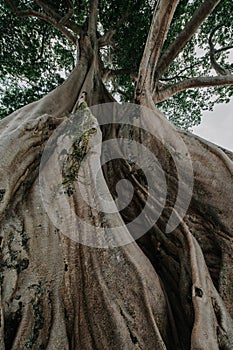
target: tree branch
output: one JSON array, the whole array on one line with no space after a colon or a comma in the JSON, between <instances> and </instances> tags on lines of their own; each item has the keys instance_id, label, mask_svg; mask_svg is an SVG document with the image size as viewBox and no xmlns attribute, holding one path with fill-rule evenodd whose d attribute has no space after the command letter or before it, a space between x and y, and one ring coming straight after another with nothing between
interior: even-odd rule
<instances>
[{"instance_id":1,"label":"tree branch","mask_svg":"<svg viewBox=\"0 0 233 350\"><path fill-rule=\"evenodd\" d=\"M112 39L116 32L116 29L110 29L110 30L106 32L103 36L98 39L99 47L100 48L102 48L106 46L111 45L111 43Z\"/></svg>"},{"instance_id":2,"label":"tree branch","mask_svg":"<svg viewBox=\"0 0 233 350\"><path fill-rule=\"evenodd\" d=\"M64 25L68 22L73 15L74 13L74 6L72 1L70 0L65 1L67 2L68 8L69 9L67 13L60 21L60 23L62 23Z\"/></svg>"},{"instance_id":3,"label":"tree branch","mask_svg":"<svg viewBox=\"0 0 233 350\"><path fill-rule=\"evenodd\" d=\"M121 89L119 88L116 89L118 90L114 91L120 94L125 97L125 98L129 100L129 97L127 93Z\"/></svg>"},{"instance_id":4,"label":"tree branch","mask_svg":"<svg viewBox=\"0 0 233 350\"><path fill-rule=\"evenodd\" d=\"M206 61L209 60L209 53L206 53L205 55L199 58L197 58L195 63L191 64L191 65L186 67L181 70L175 75L171 77L165 78L161 78L160 81L170 81L176 79L188 79L191 77L187 76L182 76L181 74L196 67L202 65L200 64L205 64Z\"/></svg>"},{"instance_id":5,"label":"tree branch","mask_svg":"<svg viewBox=\"0 0 233 350\"><path fill-rule=\"evenodd\" d=\"M222 24L217 26L211 31L209 38L210 56L210 58L211 64L213 68L218 75L226 75L230 74L228 70L223 67L220 66L216 60L215 53L216 55L216 53L213 42L213 38L218 29L219 29L224 26Z\"/></svg>"},{"instance_id":6,"label":"tree branch","mask_svg":"<svg viewBox=\"0 0 233 350\"><path fill-rule=\"evenodd\" d=\"M123 16L119 19L114 27L114 28L109 29L103 36L99 38L99 46L100 48L111 44L112 37L114 36L117 30L126 20L129 17L130 13L128 9Z\"/></svg>"},{"instance_id":7,"label":"tree branch","mask_svg":"<svg viewBox=\"0 0 233 350\"><path fill-rule=\"evenodd\" d=\"M30 17L30 16L38 18L43 20L51 24L68 38L72 43L76 45L77 43L77 41L73 34L69 31L62 25L58 23L53 19L44 14L37 12L33 10L27 10L29 11L20 12L18 13L18 17Z\"/></svg>"},{"instance_id":8,"label":"tree branch","mask_svg":"<svg viewBox=\"0 0 233 350\"><path fill-rule=\"evenodd\" d=\"M74 13L73 8L70 8L65 16L63 17L62 18L59 22L61 24L66 25L68 21L69 21L73 14Z\"/></svg>"},{"instance_id":9,"label":"tree branch","mask_svg":"<svg viewBox=\"0 0 233 350\"><path fill-rule=\"evenodd\" d=\"M135 81L136 77L136 73L131 70L127 69L115 69L117 70L111 69L105 69L102 76L103 76L103 81L106 81L111 79L116 76L124 74L126 75L130 75Z\"/></svg>"},{"instance_id":10,"label":"tree branch","mask_svg":"<svg viewBox=\"0 0 233 350\"><path fill-rule=\"evenodd\" d=\"M5 0L6 4L11 8L14 13L17 13L18 10L15 5L11 0Z\"/></svg>"},{"instance_id":11,"label":"tree branch","mask_svg":"<svg viewBox=\"0 0 233 350\"><path fill-rule=\"evenodd\" d=\"M61 16L53 9L45 3L43 1L39 0L34 0L36 4L44 10L49 16L53 17L56 21L60 21L61 20Z\"/></svg>"},{"instance_id":12,"label":"tree branch","mask_svg":"<svg viewBox=\"0 0 233 350\"><path fill-rule=\"evenodd\" d=\"M40 0L34 0L36 4L40 7L50 16L54 19L56 20L56 22L62 25L64 25L68 28L72 30L74 33L79 34L83 31L82 27L77 25L70 19L73 14L73 6L72 1L71 4L72 6L65 16L63 17L59 14L51 7L42 1ZM69 2L70 4L70 1L68 1Z\"/></svg>"},{"instance_id":13,"label":"tree branch","mask_svg":"<svg viewBox=\"0 0 233 350\"><path fill-rule=\"evenodd\" d=\"M230 46L226 46L219 49L215 49L215 54L217 54L228 50L233 49L233 45L228 45Z\"/></svg>"},{"instance_id":14,"label":"tree branch","mask_svg":"<svg viewBox=\"0 0 233 350\"><path fill-rule=\"evenodd\" d=\"M46 25L42 34L42 38L40 52L39 56L34 60L37 61L40 59L42 59L44 52L45 43L47 38L46 39L46 34L47 28Z\"/></svg>"},{"instance_id":15,"label":"tree branch","mask_svg":"<svg viewBox=\"0 0 233 350\"><path fill-rule=\"evenodd\" d=\"M203 22L214 9L221 0L205 0L195 12L190 20L179 34L173 43L169 46L165 53L160 57L156 70L158 80L162 75L163 75L173 61L183 49L187 43L192 37Z\"/></svg>"},{"instance_id":16,"label":"tree branch","mask_svg":"<svg viewBox=\"0 0 233 350\"><path fill-rule=\"evenodd\" d=\"M139 97L145 87L145 83L147 85L147 89L152 90L154 81L154 72L161 50L167 34L168 29L174 14L177 5L180 0L159 0L155 8L150 29L144 51L139 70L139 75L136 93L137 94L136 99L140 99Z\"/></svg>"},{"instance_id":17,"label":"tree branch","mask_svg":"<svg viewBox=\"0 0 233 350\"><path fill-rule=\"evenodd\" d=\"M165 100L170 97L179 92L190 88L211 87L218 86L229 85L233 84L233 75L228 74L230 75L209 77L210 76L203 77L199 77L187 79L172 85L169 85L162 89L155 92L153 96L153 102L158 103Z\"/></svg>"},{"instance_id":18,"label":"tree branch","mask_svg":"<svg viewBox=\"0 0 233 350\"><path fill-rule=\"evenodd\" d=\"M35 17L43 20L51 24L68 38L72 43L76 45L76 39L72 34L71 32L67 30L64 26L58 23L57 22L56 20L50 17L43 13L38 12L31 9L30 10L22 11L18 10L18 9L11 0L6 0L7 3L11 8L15 14L19 17Z\"/></svg>"},{"instance_id":19,"label":"tree branch","mask_svg":"<svg viewBox=\"0 0 233 350\"><path fill-rule=\"evenodd\" d=\"M114 92L118 93L122 95L127 99L129 100L129 97L126 92L119 88L119 87L115 80L115 76L113 75L111 76L111 80L114 90Z\"/></svg>"},{"instance_id":20,"label":"tree branch","mask_svg":"<svg viewBox=\"0 0 233 350\"><path fill-rule=\"evenodd\" d=\"M96 39L97 27L98 8L98 0L89 0L89 12L88 29L88 34L94 39Z\"/></svg>"}]
</instances>

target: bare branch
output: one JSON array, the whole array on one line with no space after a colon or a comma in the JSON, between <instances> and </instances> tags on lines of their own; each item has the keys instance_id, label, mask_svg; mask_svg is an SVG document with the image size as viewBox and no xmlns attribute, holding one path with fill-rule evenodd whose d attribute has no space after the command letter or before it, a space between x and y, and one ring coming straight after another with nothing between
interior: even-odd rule
<instances>
[{"instance_id":1,"label":"bare branch","mask_svg":"<svg viewBox=\"0 0 233 350\"><path fill-rule=\"evenodd\" d=\"M216 60L215 53L216 53L213 42L213 38L215 34L223 25L222 24L217 26L211 31L209 38L210 56L210 58L211 64L214 69L218 75L226 75L230 74L228 70L223 67L220 66Z\"/></svg>"},{"instance_id":2,"label":"bare branch","mask_svg":"<svg viewBox=\"0 0 233 350\"><path fill-rule=\"evenodd\" d=\"M73 8L70 8L67 13L59 22L61 24L66 25L68 21L69 21L73 14L74 13Z\"/></svg>"},{"instance_id":3,"label":"bare branch","mask_svg":"<svg viewBox=\"0 0 233 350\"><path fill-rule=\"evenodd\" d=\"M160 57L156 71L158 79L163 75L173 61L183 49L187 43L192 37L200 26L221 0L205 0L195 12L190 20L175 40L161 57Z\"/></svg>"},{"instance_id":4,"label":"bare branch","mask_svg":"<svg viewBox=\"0 0 233 350\"><path fill-rule=\"evenodd\" d=\"M19 17L35 17L43 20L51 24L66 36L72 43L76 45L76 39L71 32L67 30L64 26L58 23L57 22L54 18L52 18L47 15L43 13L32 10L32 9L24 11L20 11L14 4L12 1L8 0L6 0L7 4L11 7L14 13Z\"/></svg>"},{"instance_id":5,"label":"bare branch","mask_svg":"<svg viewBox=\"0 0 233 350\"><path fill-rule=\"evenodd\" d=\"M145 84L147 84L147 89L152 90L154 81L154 70L156 66L162 47L166 37L168 29L174 14L177 5L180 0L159 0L155 8L151 25L140 66L139 72L139 76L137 88L137 94L136 98L138 99L141 94L143 89L145 88Z\"/></svg>"},{"instance_id":6,"label":"bare branch","mask_svg":"<svg viewBox=\"0 0 233 350\"><path fill-rule=\"evenodd\" d=\"M153 96L153 99L155 103L157 103L163 101L177 93L184 90L191 88L211 87L218 86L229 85L233 84L233 75L227 75L223 76L219 76L209 77L210 76L203 77L199 77L187 79L172 85L169 85L162 89L155 92Z\"/></svg>"},{"instance_id":7,"label":"bare branch","mask_svg":"<svg viewBox=\"0 0 233 350\"><path fill-rule=\"evenodd\" d=\"M228 45L230 46L226 46L219 49L215 49L215 54L216 54L226 51L233 49L233 45Z\"/></svg>"}]
</instances>

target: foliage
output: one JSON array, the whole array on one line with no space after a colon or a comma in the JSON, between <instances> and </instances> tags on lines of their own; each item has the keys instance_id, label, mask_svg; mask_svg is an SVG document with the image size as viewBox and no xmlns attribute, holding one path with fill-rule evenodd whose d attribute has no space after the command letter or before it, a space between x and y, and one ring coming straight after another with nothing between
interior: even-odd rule
<instances>
[{"instance_id":1,"label":"foliage","mask_svg":"<svg viewBox=\"0 0 233 350\"><path fill-rule=\"evenodd\" d=\"M186 46L183 51L174 61L169 68L169 70L165 73L163 83L175 83L187 78L208 75L216 75L211 66L209 55L209 35L214 28L222 24L222 26L216 33L214 37L214 43L217 49L233 45L233 4L231 0L224 0L218 5L213 13L208 18L201 27L198 32ZM226 103L230 101L230 97L233 96L233 90L232 86L219 87L199 89L193 89L181 92L158 105L165 114L177 125L186 129L200 123L201 119L202 111L209 110L213 110L213 106L218 103ZM180 32L185 24L202 1L186 1L179 4L170 29L165 48L169 46L175 38L177 33ZM221 65L233 72L232 67L229 63L229 49L228 51L217 54L218 61Z\"/></svg>"},{"instance_id":2,"label":"foliage","mask_svg":"<svg viewBox=\"0 0 233 350\"><path fill-rule=\"evenodd\" d=\"M0 118L5 116L24 105L36 100L46 94L58 85L62 83L74 66L74 50L64 37L50 25L34 18L18 18L14 15L1 4L0 6L1 16L0 29L2 33L0 43L0 59L1 63L0 78L0 88L1 92L0 105L1 105Z\"/></svg>"},{"instance_id":3,"label":"foliage","mask_svg":"<svg viewBox=\"0 0 233 350\"><path fill-rule=\"evenodd\" d=\"M0 6L1 21L0 26L2 35L0 41L1 50L0 55L1 62L0 79L1 96L0 101L1 108L0 117L7 115L15 109L39 98L62 82L73 68L76 61L76 49L61 33L50 25L36 18L17 18L3 2ZM154 1L146 0L141 1L137 0L124 1L120 0L113 0L109 1L101 1L99 9L99 36L115 27L116 31L110 46L101 49L101 56L105 67L114 70L122 70L123 74L115 75L111 83L106 84L111 92L120 93L121 101L132 101L135 85L132 81L132 75L137 73L148 33L154 5ZM233 45L233 4L231 0L223 0L203 24L196 35L191 39L182 52L174 61L162 78L161 83L166 84L178 82L185 78L207 75L214 75L209 58L209 36L213 28L222 25L215 33L213 40L216 49ZM187 128L199 124L201 116L203 110L212 110L214 103L228 102L233 93L232 87L217 87L181 92L158 105L172 121L182 127ZM200 0L191 1L181 0L177 8L164 47L164 51L173 42L177 35L183 28L201 2ZM72 20L78 25L86 26L88 0L74 1L74 13ZM229 50L215 54L220 65L232 71L231 65L229 61ZM61 16L67 12L67 2L61 0L56 3L52 0L48 0L47 4L53 6ZM38 9L32 0L30 1L18 1L18 8L23 9L33 8Z\"/></svg>"}]
</instances>

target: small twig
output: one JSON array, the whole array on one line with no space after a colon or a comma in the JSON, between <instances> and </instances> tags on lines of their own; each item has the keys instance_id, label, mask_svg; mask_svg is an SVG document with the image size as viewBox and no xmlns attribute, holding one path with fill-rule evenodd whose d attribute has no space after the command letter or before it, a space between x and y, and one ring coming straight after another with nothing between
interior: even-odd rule
<instances>
[{"instance_id":1,"label":"small twig","mask_svg":"<svg viewBox=\"0 0 233 350\"><path fill-rule=\"evenodd\" d=\"M164 81L170 81L176 79L187 79L190 77L182 76L181 75L181 74L188 70L192 69L197 66L201 64L203 60L204 61L207 60L208 56L209 58L209 54L206 54L206 55L200 58L199 58L197 62L187 67L186 67L183 69L178 73L174 76L167 78L162 78L159 80Z\"/></svg>"}]
</instances>

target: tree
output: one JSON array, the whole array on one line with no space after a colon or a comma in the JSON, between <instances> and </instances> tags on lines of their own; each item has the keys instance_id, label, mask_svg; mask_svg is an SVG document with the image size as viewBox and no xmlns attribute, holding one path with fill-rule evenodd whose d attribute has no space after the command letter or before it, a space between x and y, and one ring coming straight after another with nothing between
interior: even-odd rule
<instances>
[{"instance_id":1,"label":"tree","mask_svg":"<svg viewBox=\"0 0 233 350\"><path fill-rule=\"evenodd\" d=\"M1 349L221 349L233 349L232 317L233 312L232 239L232 154L189 133L172 127L154 105L184 89L211 86L230 85L233 81L229 68L217 62L217 55L227 50L230 45L216 49L214 39L217 30L221 33L219 0L196 1L190 5L187 1L161 0L156 3L146 39L147 17L154 2L100 2L96 0L73 3L69 0L57 2L30 1L20 7L12 1L5 1L19 18L35 17L49 23L64 34L78 49L77 64L65 82L40 99L19 109L1 121L1 158L0 201L1 225ZM143 224L160 213L159 218L146 234L129 244L98 248L78 243L69 237L73 227L72 217L66 217L66 202L81 217L93 226L98 240L100 228L119 226L127 237L134 237L135 229L127 230L128 225L146 205L149 197L150 203ZM93 173L93 162L106 156L99 147L89 154L92 144L102 139L103 143L115 139L119 141L109 152L117 155L103 165L103 173L99 172L101 189L108 198L116 198L118 179L129 179L134 186L134 194L129 205L118 213L104 213L104 201L97 200L99 206L86 205L76 184L79 180L87 199L95 203ZM103 83L104 78L127 74L125 68L135 70L129 73L136 76L134 118L138 121L135 125L101 121L101 115L106 107L110 115L115 113L114 99ZM62 198L67 197L61 208L64 212L62 230L51 220L40 192L44 193L46 176L53 182L56 178L54 170L60 158L56 155L61 128L65 120L68 125L65 135L74 141L62 172ZM174 59L184 63L185 57L178 58L180 53L195 42L195 34L200 25L211 29L207 38L202 37L203 43L209 42L210 63L218 75L212 76L195 76L195 63L183 68L173 80L170 75ZM140 169L133 158L122 156L121 139L134 140L155 154L161 166L151 163L150 158L143 158L144 168ZM113 44L115 40L118 73L114 68L114 61L106 70L103 48ZM193 198L183 218L176 209L178 198L182 207L191 190ZM132 39L122 36L128 30L136 35L135 43L145 43L143 55L137 45L131 45ZM186 164L192 162L194 184L187 169L179 169L180 159ZM165 202L161 198L163 189L161 171L168 187ZM179 222L169 234L166 228L172 217ZM177 20L188 7L189 11L180 28ZM119 84L125 91L129 85L129 78L123 77ZM49 195L51 211L58 198ZM152 179L156 196L150 194L150 179ZM89 233L85 227L78 234L86 237ZM138 13L134 22L129 19L132 13ZM185 153L180 152L180 142L185 145ZM157 138L151 132L155 127L158 131ZM100 107L85 108L84 97L89 107L96 105ZM183 71L188 72L188 78L182 78ZM132 141L128 150L136 150ZM85 159L86 168L79 169ZM222 1L229 8L232 2ZM137 63L133 67L132 58ZM144 122L147 128L140 127ZM168 31L174 27L176 32ZM52 161L52 167L46 167ZM180 197L180 186L183 190Z\"/></svg>"},{"instance_id":2,"label":"tree","mask_svg":"<svg viewBox=\"0 0 233 350\"><path fill-rule=\"evenodd\" d=\"M21 11L20 17L15 16L11 9L18 11L13 2L7 3L12 5L8 8L4 1L0 6L2 35L0 39L1 64L0 85L4 87L0 98L1 112L0 117L4 117L16 109L41 97L63 82L74 67L76 60L76 50L75 39L71 37L77 37L80 27L85 25L85 20L87 16L87 5L85 1L74 2L75 11L66 28L72 27L72 32L66 31L68 38L56 28L62 29L53 17L56 11L59 18L69 12L67 4L62 2L53 13L44 11L44 18L40 5L32 1L26 5L21 2L16 3ZM151 19L154 1L137 2L113 2L110 8L106 2L102 2L99 7L99 21L98 26L99 36L113 28L116 32L110 40L110 45L103 46L100 51L104 66L104 81L111 93L118 93L122 101L128 102L133 100L135 86L131 78L136 78ZM180 53L174 59L160 78L159 91L164 94L164 87L169 95L182 89L182 84L190 84L192 78L203 76L214 76L213 67L222 73L233 70L228 59L229 50L232 46L232 1L224 0L214 11L189 40ZM177 125L186 129L200 123L201 111L207 109L212 109L215 103L228 102L232 94L232 85L226 85L199 89L195 88L189 90L188 99L185 90L179 92L164 100L161 94L156 98L159 108ZM171 22L171 26L162 50L163 53L174 41L177 35L192 16L199 5L198 0L193 3L180 1ZM24 17L29 9L34 10L35 17ZM168 91L170 86L174 86L174 92ZM199 79L191 83L200 84ZM50 25L51 21L56 27ZM209 83L202 81L204 85ZM48 21L43 21L41 17Z\"/></svg>"}]
</instances>

